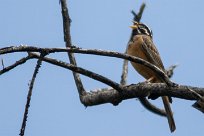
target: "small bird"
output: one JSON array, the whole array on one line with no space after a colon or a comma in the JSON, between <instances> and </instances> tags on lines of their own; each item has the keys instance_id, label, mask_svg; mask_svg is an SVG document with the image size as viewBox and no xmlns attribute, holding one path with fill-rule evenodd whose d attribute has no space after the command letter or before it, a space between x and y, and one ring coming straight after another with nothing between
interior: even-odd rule
<instances>
[{"instance_id":1,"label":"small bird","mask_svg":"<svg viewBox=\"0 0 204 136\"><path fill-rule=\"evenodd\" d=\"M127 53L128 54L132 56L138 57L144 60L145 60L161 69L164 73L165 71L165 70L159 53L157 49L152 40L153 34L150 28L146 25L145 24L134 21L132 22L135 23L131 26L130 26L133 30L131 38L128 46ZM135 70L145 78L148 82L155 83L160 83L164 82L154 71L147 67L141 64L140 64L132 62L131 63ZM166 112L169 125L171 132L175 131L176 128L174 120L172 110L171 112L170 102L168 101L171 101L168 96L162 96L162 98L164 106Z\"/></svg>"}]
</instances>

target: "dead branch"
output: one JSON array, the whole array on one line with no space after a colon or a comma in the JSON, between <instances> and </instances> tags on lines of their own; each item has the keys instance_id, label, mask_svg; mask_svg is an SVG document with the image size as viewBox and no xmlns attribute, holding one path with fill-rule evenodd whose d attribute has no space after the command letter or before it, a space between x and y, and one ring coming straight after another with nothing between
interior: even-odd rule
<instances>
[{"instance_id":1,"label":"dead branch","mask_svg":"<svg viewBox=\"0 0 204 136\"><path fill-rule=\"evenodd\" d=\"M170 86L174 86L175 84L169 80L168 76L161 70L157 67L146 61L140 58L131 56L126 54L110 51L99 50L95 49L86 49L78 48L74 47L70 48L67 47L66 49L64 48L43 48L31 46L24 46L20 45L22 46L16 47L15 46L8 48L4 49L0 49L0 54L5 54L15 52L40 52L38 53L44 52L50 54L48 53L63 52L70 52L74 53L89 54L104 56L115 57L129 60L130 61L144 65L148 67L158 74L165 82L166 84Z\"/></svg>"},{"instance_id":2,"label":"dead branch","mask_svg":"<svg viewBox=\"0 0 204 136\"><path fill-rule=\"evenodd\" d=\"M0 49L0 54L3 54L17 52L43 52L48 53L65 52L70 52L79 53L88 54L101 55L113 57L125 58L129 59L128 58L123 56L126 54L123 54L115 52L108 51L96 50L92 50L77 48L66 48L68 49L60 48L42 48L30 46L24 46L22 45L18 47L14 46L8 47L9 48ZM148 109L152 108L151 109L151 111L160 115L163 116L165 115L165 113L164 111L159 109L147 101L143 98L141 98L141 103L146 106L144 107L149 107ZM30 57L32 57L34 56L30 54ZM135 59L134 57L133 61ZM150 105L151 107L148 106ZM170 70L172 70L171 68Z\"/></svg>"},{"instance_id":3,"label":"dead branch","mask_svg":"<svg viewBox=\"0 0 204 136\"><path fill-rule=\"evenodd\" d=\"M68 10L66 0L60 0L61 7L62 11L63 24L64 38L66 48L42 48L31 46L14 46L2 48L0 50L0 54L6 54L18 52L27 52L28 56L20 59L10 66L5 67L2 59L2 64L3 68L0 72L0 76L1 75L11 70L20 65L33 58L38 60L35 68L29 88L22 126L20 131L20 135L23 136L24 134L32 93L34 83L38 72L41 65L42 61L64 68L72 71L74 78L78 91L81 103L85 106L92 106L101 104L110 103L114 105L117 105L124 100L135 98L139 98L143 106L149 110L153 112L162 116L166 116L165 111L158 108L153 105L145 98L151 94L159 96L168 96L188 100L193 100L197 102L192 106L204 113L204 88L201 88L184 85L179 85L172 82L168 79L173 75L173 70L175 66L171 67L167 74L162 71L157 67L146 61L142 59L125 54L111 51L107 51L94 49L83 49L73 46L71 40L70 27L71 21ZM109 79L108 78L83 68L78 67L73 53L89 54L101 56L106 56L111 57L120 58L124 59L123 68L120 84ZM151 69L161 77L165 83L140 83L136 84L126 85L127 81L128 65L128 60L137 63L144 65ZM86 92L84 88L81 80L79 74L81 74L98 81L103 83L113 88L110 89L98 89L100 90ZM69 64L65 62L44 56L52 53L56 53L67 52L70 62ZM137 15L133 10L132 13L134 16L134 20L139 22L142 16L145 6L143 3Z\"/></svg>"},{"instance_id":4,"label":"dead branch","mask_svg":"<svg viewBox=\"0 0 204 136\"><path fill-rule=\"evenodd\" d=\"M75 66L75 65L67 63L62 61L58 61L58 60L46 57L43 57L42 60L44 61L52 64L58 66L68 69L74 72L79 73L96 80L108 85L112 87L118 91L121 92L122 90L122 86L117 83L103 76L96 73L95 73L83 68ZM40 57L40 55L35 53L30 53L34 58L39 59Z\"/></svg>"},{"instance_id":5,"label":"dead branch","mask_svg":"<svg viewBox=\"0 0 204 136\"><path fill-rule=\"evenodd\" d=\"M60 0L62 12L63 24L64 36L64 40L66 44L65 46L68 48L72 47L71 37L70 30L71 19L70 19L67 6L66 0ZM73 75L75 82L79 95L79 97L85 93L85 90L83 86L82 82L78 73L73 72ZM68 53L68 58L69 56L70 63L76 66L77 66L77 64L75 59L74 54L70 53Z\"/></svg>"},{"instance_id":6,"label":"dead branch","mask_svg":"<svg viewBox=\"0 0 204 136\"><path fill-rule=\"evenodd\" d=\"M28 55L27 57L24 57L17 61L13 64L7 67L3 67L2 71L1 69L0 71L0 75L5 73L9 71L22 64L23 64L30 59L33 59L33 57Z\"/></svg>"},{"instance_id":7,"label":"dead branch","mask_svg":"<svg viewBox=\"0 0 204 136\"><path fill-rule=\"evenodd\" d=\"M46 57L43 57L42 60L49 63L65 68L84 75L104 83L114 88L114 89L110 90L106 90L93 92L88 92L83 96L81 98L82 103L86 106L90 106L102 104L107 103L111 103L114 105L116 105L123 100L135 98L140 97L146 97L152 94L159 96L167 96L174 97L182 99L191 100L200 100L200 97L197 97L196 93L203 97L204 95L204 88L192 87L190 86L180 85L172 87L167 86L165 83L156 83L148 84L144 83L134 84L126 86L121 86L120 84L112 82L111 84L110 79L104 77L100 75L82 68L78 67L75 66L71 64ZM40 55L32 53L33 57L37 58L38 60L40 57ZM189 90L189 88L194 91L193 92ZM115 90L120 90L119 92Z\"/></svg>"},{"instance_id":8,"label":"dead branch","mask_svg":"<svg viewBox=\"0 0 204 136\"><path fill-rule=\"evenodd\" d=\"M29 90L27 96L27 102L26 102L24 114L22 124L20 131L20 135L19 133L20 136L24 136L26 125L27 120L28 116L29 109L32 95L34 83L38 72L40 68L42 63L42 59L41 58L45 55L40 55L40 56L37 62L33 75L31 81L29 85Z\"/></svg>"},{"instance_id":9,"label":"dead branch","mask_svg":"<svg viewBox=\"0 0 204 136\"><path fill-rule=\"evenodd\" d=\"M119 93L113 89L108 91L107 90L103 91L99 91L95 92L87 93L87 95L83 97L83 104L86 106L90 106L102 104L107 103L113 103L113 100L116 101L124 100L134 98L141 97L145 97L150 95L148 94L155 94L159 96L169 96L178 98L182 99L191 100L198 100L198 99L192 92L187 89L190 88L200 95L204 96L204 88L193 87L189 86L180 85L175 87L169 87L163 83L142 84L140 83L138 84L134 84L127 86L123 87L123 91L120 93Z\"/></svg>"}]
</instances>

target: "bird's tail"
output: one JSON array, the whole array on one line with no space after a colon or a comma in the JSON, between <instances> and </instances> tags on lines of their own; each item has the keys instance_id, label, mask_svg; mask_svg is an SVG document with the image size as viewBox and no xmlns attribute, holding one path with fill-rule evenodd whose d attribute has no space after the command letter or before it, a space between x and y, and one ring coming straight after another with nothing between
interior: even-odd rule
<instances>
[{"instance_id":1,"label":"bird's tail","mask_svg":"<svg viewBox=\"0 0 204 136\"><path fill-rule=\"evenodd\" d=\"M176 128L173 116L173 113L172 113L170 105L169 100L167 96L163 96L162 98L165 110L166 110L167 120L168 118L169 127L171 131L171 132L175 131Z\"/></svg>"}]
</instances>

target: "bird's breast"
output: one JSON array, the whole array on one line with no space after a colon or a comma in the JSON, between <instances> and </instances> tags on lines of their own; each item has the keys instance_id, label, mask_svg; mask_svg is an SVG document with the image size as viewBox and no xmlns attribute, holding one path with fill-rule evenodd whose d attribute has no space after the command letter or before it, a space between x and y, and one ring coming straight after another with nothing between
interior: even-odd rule
<instances>
[{"instance_id":1,"label":"bird's breast","mask_svg":"<svg viewBox=\"0 0 204 136\"><path fill-rule=\"evenodd\" d=\"M129 45L127 51L127 52L129 55L141 58L144 60L148 61L148 60L145 54L143 49L142 48L143 41L141 37L139 36L135 36L133 40ZM147 79L151 78L154 74L152 70L145 66L138 63L131 62L132 65L138 73L142 75L145 79Z\"/></svg>"}]
</instances>

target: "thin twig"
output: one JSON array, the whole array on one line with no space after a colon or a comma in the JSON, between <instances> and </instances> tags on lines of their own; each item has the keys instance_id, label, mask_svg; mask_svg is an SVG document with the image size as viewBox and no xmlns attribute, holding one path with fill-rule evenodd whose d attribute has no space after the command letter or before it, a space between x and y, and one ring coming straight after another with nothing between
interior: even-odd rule
<instances>
[{"instance_id":1,"label":"thin twig","mask_svg":"<svg viewBox=\"0 0 204 136\"><path fill-rule=\"evenodd\" d=\"M141 6L140 5L140 9L137 15L132 9L131 13L132 13L134 17L133 20L139 22L140 22L141 18L142 18L143 12L146 6L145 2L144 4L143 2Z\"/></svg>"},{"instance_id":2,"label":"thin twig","mask_svg":"<svg viewBox=\"0 0 204 136\"><path fill-rule=\"evenodd\" d=\"M1 58L1 64L4 70L4 67L5 69L3 58Z\"/></svg>"},{"instance_id":3,"label":"thin twig","mask_svg":"<svg viewBox=\"0 0 204 136\"><path fill-rule=\"evenodd\" d=\"M33 57L28 55L27 57L24 57L17 61L13 64L9 66L4 68L1 70L0 71L0 75L1 75L9 71L22 64L23 64L28 60L33 58Z\"/></svg>"},{"instance_id":4,"label":"thin twig","mask_svg":"<svg viewBox=\"0 0 204 136\"><path fill-rule=\"evenodd\" d=\"M28 90L27 100L24 113L22 125L20 130L20 134L18 135L23 136L24 136L26 125L27 120L28 116L28 112L29 110L30 104L32 93L33 88L36 77L40 67L42 63L42 57L41 54L38 60L33 74L32 79L29 86L29 92Z\"/></svg>"},{"instance_id":5,"label":"thin twig","mask_svg":"<svg viewBox=\"0 0 204 136\"><path fill-rule=\"evenodd\" d=\"M158 115L166 117L166 111L157 107L151 103L145 98L147 97L140 97L139 99L141 104L148 110L153 113L157 114Z\"/></svg>"},{"instance_id":6,"label":"thin twig","mask_svg":"<svg viewBox=\"0 0 204 136\"><path fill-rule=\"evenodd\" d=\"M170 66L167 70L166 68L166 73L169 78L171 78L173 76L174 70L178 65L174 65Z\"/></svg>"},{"instance_id":7,"label":"thin twig","mask_svg":"<svg viewBox=\"0 0 204 136\"><path fill-rule=\"evenodd\" d=\"M61 0L61 6L62 12L63 24L64 36L64 40L66 43L66 47L72 47L71 36L70 31L70 27L71 21L68 10L66 0ZM76 85L78 90L79 96L84 95L86 93L84 88L82 82L78 73L73 72L73 74L75 82ZM77 66L76 60L75 59L74 54L70 53L68 53L68 58L69 56L70 63L76 66Z\"/></svg>"}]
</instances>

